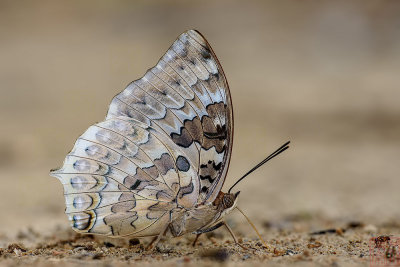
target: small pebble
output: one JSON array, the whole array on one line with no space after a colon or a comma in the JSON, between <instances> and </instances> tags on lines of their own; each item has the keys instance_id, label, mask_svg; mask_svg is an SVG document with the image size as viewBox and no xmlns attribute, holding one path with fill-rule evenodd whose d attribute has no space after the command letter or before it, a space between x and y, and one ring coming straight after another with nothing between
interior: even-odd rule
<instances>
[{"instance_id":1,"label":"small pebble","mask_svg":"<svg viewBox=\"0 0 400 267\"><path fill-rule=\"evenodd\" d=\"M287 249L284 255L285 256L286 255L291 256L296 254L296 252L292 250L288 249L288 251Z\"/></svg>"},{"instance_id":2,"label":"small pebble","mask_svg":"<svg viewBox=\"0 0 400 267\"><path fill-rule=\"evenodd\" d=\"M227 260L229 258L230 254L228 250L226 249L208 249L201 252L201 256L214 260L221 262L223 262Z\"/></svg>"},{"instance_id":3,"label":"small pebble","mask_svg":"<svg viewBox=\"0 0 400 267\"><path fill-rule=\"evenodd\" d=\"M247 254L243 256L242 260L246 260L250 258L251 256Z\"/></svg>"},{"instance_id":4,"label":"small pebble","mask_svg":"<svg viewBox=\"0 0 400 267\"><path fill-rule=\"evenodd\" d=\"M104 254L102 253L95 253L92 257L92 259L96 260L100 259L104 257Z\"/></svg>"},{"instance_id":5,"label":"small pebble","mask_svg":"<svg viewBox=\"0 0 400 267\"><path fill-rule=\"evenodd\" d=\"M347 225L348 228L356 228L363 227L364 225L364 223L357 221L352 221L354 222L349 222Z\"/></svg>"},{"instance_id":6,"label":"small pebble","mask_svg":"<svg viewBox=\"0 0 400 267\"><path fill-rule=\"evenodd\" d=\"M74 252L86 251L86 247L80 246L73 249Z\"/></svg>"},{"instance_id":7,"label":"small pebble","mask_svg":"<svg viewBox=\"0 0 400 267\"><path fill-rule=\"evenodd\" d=\"M322 243L318 241L315 241L312 243L307 244L307 248L318 248L322 246Z\"/></svg>"},{"instance_id":8,"label":"small pebble","mask_svg":"<svg viewBox=\"0 0 400 267\"><path fill-rule=\"evenodd\" d=\"M131 246L135 246L140 244L140 240L138 238L134 238L129 240L129 245Z\"/></svg>"},{"instance_id":9,"label":"small pebble","mask_svg":"<svg viewBox=\"0 0 400 267\"><path fill-rule=\"evenodd\" d=\"M367 225L362 229L366 232L371 233L376 233L377 231L377 227L371 224Z\"/></svg>"},{"instance_id":10,"label":"small pebble","mask_svg":"<svg viewBox=\"0 0 400 267\"><path fill-rule=\"evenodd\" d=\"M22 253L21 250L15 248L14 251L15 255L17 256L21 256Z\"/></svg>"},{"instance_id":11,"label":"small pebble","mask_svg":"<svg viewBox=\"0 0 400 267\"><path fill-rule=\"evenodd\" d=\"M21 245L16 243L13 243L9 245L7 249L8 253L16 252L15 251L16 249L22 251L20 252L25 252L28 250Z\"/></svg>"},{"instance_id":12,"label":"small pebble","mask_svg":"<svg viewBox=\"0 0 400 267\"><path fill-rule=\"evenodd\" d=\"M115 245L109 242L104 242L104 246L108 247L106 248L115 247Z\"/></svg>"}]
</instances>

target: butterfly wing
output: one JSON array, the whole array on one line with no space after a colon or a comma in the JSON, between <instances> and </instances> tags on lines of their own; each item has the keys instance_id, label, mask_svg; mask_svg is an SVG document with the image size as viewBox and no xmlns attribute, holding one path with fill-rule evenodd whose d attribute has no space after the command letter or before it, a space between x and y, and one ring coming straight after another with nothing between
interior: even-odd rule
<instances>
[{"instance_id":1,"label":"butterfly wing","mask_svg":"<svg viewBox=\"0 0 400 267\"><path fill-rule=\"evenodd\" d=\"M197 32L191 30L181 35L160 60L156 66L152 68L140 79L133 82L124 90L113 98L105 121L93 125L77 140L73 149L67 156L61 168L51 173L63 183L66 202L66 212L74 229L78 231L117 236L147 236L159 234L160 229L170 221L170 211L178 206L189 208L201 203L213 201L221 189L227 172L232 148L233 126L233 117L231 99L225 76L215 55L206 40Z\"/></svg>"},{"instance_id":2,"label":"butterfly wing","mask_svg":"<svg viewBox=\"0 0 400 267\"><path fill-rule=\"evenodd\" d=\"M231 155L233 136L233 114L230 91L222 68L210 45L200 33L194 30L189 30L178 37L178 38L159 61L156 66L148 70L142 78L133 82L122 92L113 99L107 117L126 116L137 120L158 130L171 138L174 143L183 150L197 172L200 182L199 195L193 194L192 200L198 203L212 202L216 197L221 189L226 176Z\"/></svg>"},{"instance_id":3,"label":"butterfly wing","mask_svg":"<svg viewBox=\"0 0 400 267\"><path fill-rule=\"evenodd\" d=\"M178 169L176 163L180 157L185 157L184 153L178 149L171 150L165 142L165 137L152 128L137 121L126 117L115 117L91 126L83 135L78 138L72 151L67 156L61 169L53 171L52 175L58 178L63 183L66 202L66 210L73 228L80 232L86 232L117 236L131 235L140 236L158 235L160 226L167 224L169 219L169 211L176 207L174 200L178 196L185 200L182 190L190 191L200 186L191 180L197 175L193 168Z\"/></svg>"}]
</instances>

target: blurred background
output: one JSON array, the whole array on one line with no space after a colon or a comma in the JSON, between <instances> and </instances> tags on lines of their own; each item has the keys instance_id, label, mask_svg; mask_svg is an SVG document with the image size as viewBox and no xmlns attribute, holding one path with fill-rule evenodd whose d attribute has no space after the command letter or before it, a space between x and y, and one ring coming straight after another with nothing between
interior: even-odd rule
<instances>
[{"instance_id":1,"label":"blurred background","mask_svg":"<svg viewBox=\"0 0 400 267\"><path fill-rule=\"evenodd\" d=\"M291 148L243 181L237 188L242 191L239 205L259 225L263 220L278 221L288 216L317 216L338 221L362 220L371 223L400 219L400 163L400 12L400 1L197 1L1 1L0 6L0 119L1 123L0 140L0 232L12 233L23 227L31 226L42 231L57 224L68 225L64 210L63 190L60 182L48 175L50 169L60 166L78 136L94 123L103 120L112 97L119 92L131 81L140 77L155 64L180 33L194 27L207 37L223 66L229 82L234 103L235 133L232 163L226 183L226 188L240 176L287 140L292 140Z\"/></svg>"}]
</instances>

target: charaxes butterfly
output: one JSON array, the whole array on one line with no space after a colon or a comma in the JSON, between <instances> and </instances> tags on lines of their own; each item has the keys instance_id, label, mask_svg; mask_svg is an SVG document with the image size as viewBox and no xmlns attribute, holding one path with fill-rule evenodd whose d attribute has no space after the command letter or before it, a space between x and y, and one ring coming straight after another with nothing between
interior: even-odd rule
<instances>
[{"instance_id":1,"label":"charaxes butterfly","mask_svg":"<svg viewBox=\"0 0 400 267\"><path fill-rule=\"evenodd\" d=\"M78 138L72 150L67 156L62 167L52 171L51 175L59 179L64 187L66 213L74 230L81 233L90 233L118 237L139 237L154 236L156 244L169 229L172 236L180 236L187 233L195 233L199 235L225 225L237 241L231 230L221 219L236 207L239 193L223 193L221 190L226 178L231 155L233 138L233 113L231 96L224 72L216 56L208 42L198 31L190 30L180 35L155 66L147 71L143 77L130 83L124 90L113 98L105 120L92 126ZM274 153L278 154L287 148L287 143Z\"/></svg>"}]
</instances>

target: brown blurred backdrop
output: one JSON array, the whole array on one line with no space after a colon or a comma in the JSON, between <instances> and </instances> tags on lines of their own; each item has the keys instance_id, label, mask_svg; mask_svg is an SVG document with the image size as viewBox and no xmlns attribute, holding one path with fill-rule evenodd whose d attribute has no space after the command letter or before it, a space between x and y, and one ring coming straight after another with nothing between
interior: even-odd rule
<instances>
[{"instance_id":1,"label":"brown blurred backdrop","mask_svg":"<svg viewBox=\"0 0 400 267\"><path fill-rule=\"evenodd\" d=\"M1 122L0 141L0 232L11 233L22 227L30 225L42 231L58 223L67 224L61 183L47 174L50 169L60 166L78 136L94 123L103 120L110 100L131 81L140 77L148 68L152 67L181 32L194 27L206 36L220 59L230 84L234 104L235 122L235 137L232 163L226 185L230 185L242 174L285 141L293 141L290 149L251 176L237 188L242 191L240 205L258 224L262 220L278 220L289 215L306 213L345 221L364 220L371 223L400 218L400 176L400 76L400 1L394 1L121 1L8 1L0 0L0 118Z\"/></svg>"}]
</instances>

